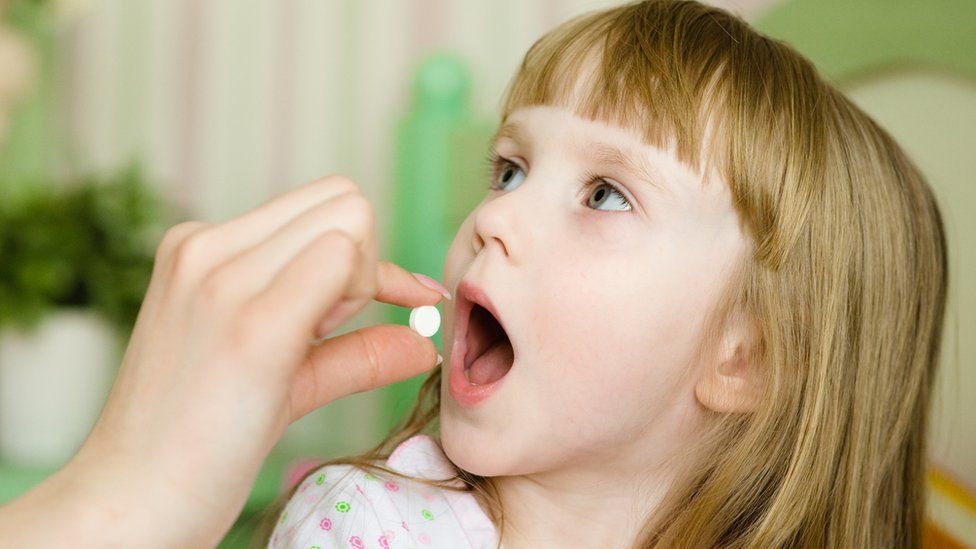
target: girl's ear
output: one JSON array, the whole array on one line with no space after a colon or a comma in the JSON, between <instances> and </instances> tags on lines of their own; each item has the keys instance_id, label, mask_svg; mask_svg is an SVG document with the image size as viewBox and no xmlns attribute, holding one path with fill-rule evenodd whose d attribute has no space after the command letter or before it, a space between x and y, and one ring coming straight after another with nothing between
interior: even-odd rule
<instances>
[{"instance_id":1,"label":"girl's ear","mask_svg":"<svg viewBox=\"0 0 976 549\"><path fill-rule=\"evenodd\" d=\"M753 340L742 336L746 333L741 328L733 330L728 334L713 362L706 364L695 387L695 394L700 403L707 408L719 412L750 412L755 410L761 397L762 379L759 365L751 363L747 356L746 348Z\"/></svg>"}]
</instances>

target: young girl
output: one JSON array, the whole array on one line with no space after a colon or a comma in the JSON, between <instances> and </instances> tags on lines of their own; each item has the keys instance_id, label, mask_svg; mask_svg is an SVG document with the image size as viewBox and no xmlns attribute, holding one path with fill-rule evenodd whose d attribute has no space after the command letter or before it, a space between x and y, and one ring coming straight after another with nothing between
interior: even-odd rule
<instances>
[{"instance_id":1,"label":"young girl","mask_svg":"<svg viewBox=\"0 0 976 549\"><path fill-rule=\"evenodd\" d=\"M454 298L446 309L446 361L426 381L408 420L374 450L354 458L333 460L307 475L273 507L263 538L273 548L380 547L918 547L921 539L927 416L940 343L947 284L947 260L940 211L919 171L884 130L818 75L810 63L785 44L761 35L725 11L693 2L660 0L630 4L574 18L542 37L528 52L505 97L499 129L491 148L493 170L486 197L462 224L447 256L443 277Z\"/></svg>"}]
</instances>

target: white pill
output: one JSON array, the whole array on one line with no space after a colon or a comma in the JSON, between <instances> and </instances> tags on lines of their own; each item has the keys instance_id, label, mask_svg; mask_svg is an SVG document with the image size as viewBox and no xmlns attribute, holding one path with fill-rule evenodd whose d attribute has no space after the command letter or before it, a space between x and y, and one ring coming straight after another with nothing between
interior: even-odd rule
<instances>
[{"instance_id":1,"label":"white pill","mask_svg":"<svg viewBox=\"0 0 976 549\"><path fill-rule=\"evenodd\" d=\"M430 305L414 308L412 310L409 317L409 323L410 327L424 337L431 337L438 331L440 324L440 315L438 310L435 306Z\"/></svg>"}]
</instances>

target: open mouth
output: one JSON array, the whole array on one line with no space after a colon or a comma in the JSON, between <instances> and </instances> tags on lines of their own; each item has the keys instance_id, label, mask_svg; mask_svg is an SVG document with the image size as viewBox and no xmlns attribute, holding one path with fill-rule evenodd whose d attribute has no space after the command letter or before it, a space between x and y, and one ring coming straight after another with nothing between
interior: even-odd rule
<instances>
[{"instance_id":1,"label":"open mouth","mask_svg":"<svg viewBox=\"0 0 976 549\"><path fill-rule=\"evenodd\" d=\"M507 334L498 321L489 310L477 303L472 303L465 336L466 340L464 362L464 374L472 385L487 385L504 377L512 367L514 360L514 352L512 344Z\"/></svg>"}]
</instances>

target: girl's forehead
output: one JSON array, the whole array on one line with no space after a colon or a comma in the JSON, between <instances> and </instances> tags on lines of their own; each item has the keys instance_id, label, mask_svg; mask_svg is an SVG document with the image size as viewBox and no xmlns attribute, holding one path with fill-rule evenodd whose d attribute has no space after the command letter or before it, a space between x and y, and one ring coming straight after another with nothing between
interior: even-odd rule
<instances>
[{"instance_id":1,"label":"girl's forehead","mask_svg":"<svg viewBox=\"0 0 976 549\"><path fill-rule=\"evenodd\" d=\"M571 109L564 105L554 104L540 104L529 106L518 107L504 117L496 130L495 139L508 139L519 142L526 142L544 137L549 138L562 138L568 140L598 140L625 143L631 146L657 146L645 142L642 135L633 129L610 120L588 118L582 113Z\"/></svg>"},{"instance_id":2,"label":"girl's forehead","mask_svg":"<svg viewBox=\"0 0 976 549\"><path fill-rule=\"evenodd\" d=\"M640 103L639 94L624 98L607 96L607 76L604 72L603 49L595 45L580 53L581 57L572 64L563 59L558 69L547 73L528 71L517 73L514 88L510 89L504 109L504 118L512 115L517 111L538 106L556 108L584 119L599 121L639 133L642 126L634 124L638 118L649 119L651 113Z\"/></svg>"}]
</instances>

